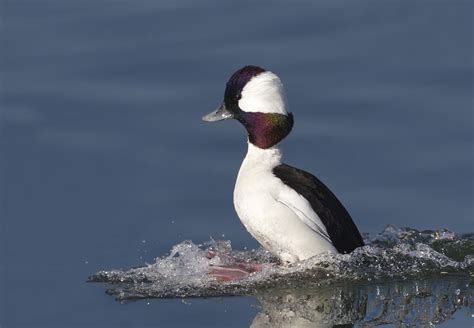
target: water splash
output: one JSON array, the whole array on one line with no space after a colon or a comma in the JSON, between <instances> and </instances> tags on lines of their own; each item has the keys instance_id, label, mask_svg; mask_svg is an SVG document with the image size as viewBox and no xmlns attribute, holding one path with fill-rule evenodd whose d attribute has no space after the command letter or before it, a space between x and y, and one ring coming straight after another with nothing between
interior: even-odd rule
<instances>
[{"instance_id":1,"label":"water splash","mask_svg":"<svg viewBox=\"0 0 474 328\"><path fill-rule=\"evenodd\" d=\"M281 326L293 326L301 323L326 323L330 325L352 323L371 326L386 323L405 325L431 324L442 322L461 307L472 307L474 303L472 280L474 273L474 234L458 235L446 230L430 231L419 231L408 228L399 228L389 225L379 234L365 236L366 246L357 249L350 254L322 254L290 266L279 265L278 260L262 248L249 251L237 251L232 249L230 241L211 241L197 245L190 241L184 241L172 247L169 256L157 258L154 263L134 269L101 271L90 277L89 282L105 282L111 285L106 292L121 302L147 298L180 298L249 295L257 297L261 305L261 312L256 316L252 325L256 327L268 326L268 320ZM263 269L243 279L229 282L218 282L207 274L214 265L227 265L230 258L242 262L263 264ZM208 254L218 254L212 258Z\"/></svg>"},{"instance_id":2,"label":"water splash","mask_svg":"<svg viewBox=\"0 0 474 328\"><path fill-rule=\"evenodd\" d=\"M291 287L303 279L317 286L327 285L342 281L362 282L367 281L381 281L389 279L400 279L417 278L435 275L457 274L468 276L474 271L474 235L457 235L447 230L431 231L418 231L413 229L388 226L380 233L373 236L366 236L366 246L357 249L350 254L334 254L324 253L291 266L281 266L273 256L263 249L242 252L232 250L230 241L210 241L200 245L196 245L190 241L183 241L172 248L169 256L157 258L155 263L128 270L119 270L101 271L90 277L89 282L106 282L114 284L107 292L121 300L154 297L162 298L183 297L200 297L253 294L270 287ZM217 282L207 275L212 265L225 265L228 257L236 258L243 262L265 264L264 269L244 279L227 283ZM208 259L209 252L217 253L219 255Z\"/></svg>"}]
</instances>

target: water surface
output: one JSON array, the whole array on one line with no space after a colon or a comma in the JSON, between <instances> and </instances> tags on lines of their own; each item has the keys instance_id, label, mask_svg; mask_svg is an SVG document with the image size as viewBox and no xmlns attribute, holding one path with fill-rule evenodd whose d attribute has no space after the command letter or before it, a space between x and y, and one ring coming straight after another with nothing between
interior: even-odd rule
<instances>
[{"instance_id":1,"label":"water surface","mask_svg":"<svg viewBox=\"0 0 474 328\"><path fill-rule=\"evenodd\" d=\"M0 324L6 327L93 327L220 326L248 326L258 312L254 296L192 301L191 307L178 300L153 300L122 305L113 301L99 284L85 284L86 277L102 269L137 267L167 253L171 246L190 239L197 244L212 238L230 240L235 249L252 249L258 246L241 225L233 211L232 194L235 177L246 150L244 130L235 122L207 125L200 123L200 116L215 108L222 100L225 81L234 70L246 64L260 65L279 73L286 87L290 108L295 116L295 129L283 145L287 162L317 175L339 196L363 232L379 232L388 224L435 230L445 228L458 233L472 232L473 216L473 126L472 3L468 1L320 1L223 3L212 1L113 1L5 0L0 3L1 29L0 75L1 83L1 237ZM458 311L443 326L468 326L472 319Z\"/></svg>"}]
</instances>

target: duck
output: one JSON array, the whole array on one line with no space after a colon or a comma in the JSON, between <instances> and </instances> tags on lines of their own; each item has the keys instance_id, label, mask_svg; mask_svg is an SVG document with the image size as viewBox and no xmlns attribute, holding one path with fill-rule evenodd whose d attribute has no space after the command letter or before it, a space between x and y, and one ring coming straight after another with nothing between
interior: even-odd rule
<instances>
[{"instance_id":1,"label":"duck","mask_svg":"<svg viewBox=\"0 0 474 328\"><path fill-rule=\"evenodd\" d=\"M233 195L233 202L237 214L246 229L261 245L285 264L293 264L326 252L347 254L364 245L363 238L347 210L330 189L317 177L305 171L283 163L280 144L292 131L294 123L293 113L287 111L287 103L282 82L276 74L258 66L247 65L234 72L227 82L222 103L217 109L201 118L206 122L214 122L232 119L242 124L247 134L248 150L238 172Z\"/></svg>"}]
</instances>

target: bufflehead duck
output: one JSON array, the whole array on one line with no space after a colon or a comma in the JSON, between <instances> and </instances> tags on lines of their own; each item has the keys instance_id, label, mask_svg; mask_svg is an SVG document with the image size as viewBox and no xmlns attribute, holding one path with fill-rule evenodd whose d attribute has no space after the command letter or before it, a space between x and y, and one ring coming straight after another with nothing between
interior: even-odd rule
<instances>
[{"instance_id":1,"label":"bufflehead duck","mask_svg":"<svg viewBox=\"0 0 474 328\"><path fill-rule=\"evenodd\" d=\"M306 259L323 252L348 253L359 247L364 245L362 237L348 212L332 192L317 178L309 173L282 163L282 155L278 145L291 131L293 126L293 114L287 112L283 86L278 76L271 72L256 66L245 66L234 73L227 82L223 104L216 110L206 115L201 119L211 122L235 118L246 128L248 135L248 151L239 170L234 191L234 205L237 213L244 226L255 239L284 263L292 263Z\"/></svg>"}]
</instances>

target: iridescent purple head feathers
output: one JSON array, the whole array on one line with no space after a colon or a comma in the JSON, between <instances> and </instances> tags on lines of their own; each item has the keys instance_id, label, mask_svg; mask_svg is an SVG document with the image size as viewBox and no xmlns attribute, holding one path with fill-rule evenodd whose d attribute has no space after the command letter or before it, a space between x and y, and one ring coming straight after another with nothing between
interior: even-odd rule
<instances>
[{"instance_id":1,"label":"iridescent purple head feathers","mask_svg":"<svg viewBox=\"0 0 474 328\"><path fill-rule=\"evenodd\" d=\"M292 128L293 124L293 118L292 114L286 111L286 103L282 84L279 78L273 73L257 66L245 66L237 71L232 75L227 83L224 96L224 103L215 111L203 117L204 121L214 121L233 118L242 123L248 132L249 142L260 148L269 148L275 145L288 135Z\"/></svg>"}]
</instances>

